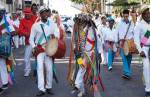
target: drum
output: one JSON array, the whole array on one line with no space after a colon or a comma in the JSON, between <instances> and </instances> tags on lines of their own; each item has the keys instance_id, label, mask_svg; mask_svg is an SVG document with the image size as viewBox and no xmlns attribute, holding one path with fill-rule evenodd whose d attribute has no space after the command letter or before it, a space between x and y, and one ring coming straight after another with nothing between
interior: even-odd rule
<instances>
[{"instance_id":1,"label":"drum","mask_svg":"<svg viewBox=\"0 0 150 97\"><path fill-rule=\"evenodd\" d=\"M52 38L54 39L50 39L50 40L47 44L45 50L47 55L54 58L61 58L65 55L66 49L66 45L64 41L65 40L56 39L58 38Z\"/></svg>"},{"instance_id":2,"label":"drum","mask_svg":"<svg viewBox=\"0 0 150 97\"><path fill-rule=\"evenodd\" d=\"M134 42L134 40L130 39L131 40L126 40L124 43L123 50L125 55L132 54L138 54L139 53Z\"/></svg>"},{"instance_id":3,"label":"drum","mask_svg":"<svg viewBox=\"0 0 150 97\"><path fill-rule=\"evenodd\" d=\"M7 58L11 55L12 48L11 46L12 42L11 44L12 40L11 42L11 36L9 35L3 34L5 35L0 35L0 57Z\"/></svg>"}]
</instances>

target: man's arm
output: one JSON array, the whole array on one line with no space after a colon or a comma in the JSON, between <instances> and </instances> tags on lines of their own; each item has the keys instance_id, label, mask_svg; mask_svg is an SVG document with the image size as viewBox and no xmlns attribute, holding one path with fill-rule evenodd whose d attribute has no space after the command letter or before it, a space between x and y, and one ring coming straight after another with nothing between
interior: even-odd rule
<instances>
[{"instance_id":1,"label":"man's arm","mask_svg":"<svg viewBox=\"0 0 150 97\"><path fill-rule=\"evenodd\" d=\"M34 47L35 49L36 44L35 43L36 32L37 34L36 29L36 25L34 24L31 29L31 33L29 38L29 42L33 49Z\"/></svg>"},{"instance_id":2,"label":"man's arm","mask_svg":"<svg viewBox=\"0 0 150 97\"><path fill-rule=\"evenodd\" d=\"M142 50L140 43L140 31L141 33L140 25L138 23L135 27L134 32L135 33L134 36L134 41L139 52L139 54Z\"/></svg>"},{"instance_id":3,"label":"man's arm","mask_svg":"<svg viewBox=\"0 0 150 97\"><path fill-rule=\"evenodd\" d=\"M56 24L54 22L53 28L54 26L53 30L54 28L54 33L53 31L54 36L58 38L59 40L60 36L60 33L58 28Z\"/></svg>"}]
</instances>

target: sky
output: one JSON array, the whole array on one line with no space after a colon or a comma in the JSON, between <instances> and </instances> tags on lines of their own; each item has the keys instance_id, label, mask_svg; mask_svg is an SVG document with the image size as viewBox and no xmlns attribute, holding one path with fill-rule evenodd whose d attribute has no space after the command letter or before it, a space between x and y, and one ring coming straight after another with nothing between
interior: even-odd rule
<instances>
[{"instance_id":1,"label":"sky","mask_svg":"<svg viewBox=\"0 0 150 97\"><path fill-rule=\"evenodd\" d=\"M80 13L80 11L79 10L72 7L71 8L72 3L68 0L49 0L49 7L52 9L54 9L58 11L60 15L64 15L73 16L76 14ZM44 3L47 4L48 4L48 0L44 0Z\"/></svg>"}]
</instances>

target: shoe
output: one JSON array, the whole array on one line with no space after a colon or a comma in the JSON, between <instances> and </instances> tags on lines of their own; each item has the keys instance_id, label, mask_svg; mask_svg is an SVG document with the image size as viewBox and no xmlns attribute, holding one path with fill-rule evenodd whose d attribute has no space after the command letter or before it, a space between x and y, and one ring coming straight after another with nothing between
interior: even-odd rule
<instances>
[{"instance_id":1,"label":"shoe","mask_svg":"<svg viewBox=\"0 0 150 97\"><path fill-rule=\"evenodd\" d=\"M38 97L45 95L45 92L41 91L40 91L35 95Z\"/></svg>"},{"instance_id":2,"label":"shoe","mask_svg":"<svg viewBox=\"0 0 150 97\"><path fill-rule=\"evenodd\" d=\"M130 80L132 78L128 75L123 74L122 77L122 78Z\"/></svg>"},{"instance_id":3,"label":"shoe","mask_svg":"<svg viewBox=\"0 0 150 97\"><path fill-rule=\"evenodd\" d=\"M4 89L0 88L0 96L4 91Z\"/></svg>"},{"instance_id":4,"label":"shoe","mask_svg":"<svg viewBox=\"0 0 150 97\"><path fill-rule=\"evenodd\" d=\"M150 97L150 92L146 92L145 95L146 97Z\"/></svg>"},{"instance_id":5,"label":"shoe","mask_svg":"<svg viewBox=\"0 0 150 97\"><path fill-rule=\"evenodd\" d=\"M109 66L108 69L108 71L111 71L112 70L112 66Z\"/></svg>"},{"instance_id":6,"label":"shoe","mask_svg":"<svg viewBox=\"0 0 150 97\"><path fill-rule=\"evenodd\" d=\"M80 91L77 95L79 97L83 97L84 96L83 92Z\"/></svg>"},{"instance_id":7,"label":"shoe","mask_svg":"<svg viewBox=\"0 0 150 97\"><path fill-rule=\"evenodd\" d=\"M47 94L54 95L54 94L51 89L46 89Z\"/></svg>"},{"instance_id":8,"label":"shoe","mask_svg":"<svg viewBox=\"0 0 150 97\"><path fill-rule=\"evenodd\" d=\"M8 89L8 82L6 85L5 83L2 87L3 91L4 90Z\"/></svg>"},{"instance_id":9,"label":"shoe","mask_svg":"<svg viewBox=\"0 0 150 97\"><path fill-rule=\"evenodd\" d=\"M75 94L78 90L77 86L76 88L75 86L74 88L71 92L71 94Z\"/></svg>"},{"instance_id":10,"label":"shoe","mask_svg":"<svg viewBox=\"0 0 150 97\"><path fill-rule=\"evenodd\" d=\"M24 75L24 77L28 77L30 73L30 71L26 71Z\"/></svg>"}]
</instances>

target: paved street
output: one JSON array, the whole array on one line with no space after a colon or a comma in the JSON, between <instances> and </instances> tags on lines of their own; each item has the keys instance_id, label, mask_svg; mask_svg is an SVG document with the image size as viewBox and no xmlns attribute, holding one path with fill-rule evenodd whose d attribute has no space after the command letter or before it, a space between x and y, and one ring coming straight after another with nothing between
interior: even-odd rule
<instances>
[{"instance_id":1,"label":"paved street","mask_svg":"<svg viewBox=\"0 0 150 97\"><path fill-rule=\"evenodd\" d=\"M103 93L101 90L102 97L144 97L144 88L142 80L142 65L138 64L133 64L132 67L132 78L130 81L122 79L121 77L122 73L122 65L116 64L113 65L113 69L111 72L107 71L106 67L105 66L101 66L101 74L103 82L105 87L105 91ZM36 97L36 93L38 92L37 86L35 80L31 73L31 76L27 78L23 77L23 67L24 69L23 60L23 47L20 49L16 49L14 50L15 56L17 60L17 65L15 66L15 70L16 84L12 86L8 87L10 88L4 92L0 97ZM57 74L59 81L59 82L57 85L54 81L53 84L53 90L55 94L55 95L52 96L48 94L42 97L76 97L76 95L71 95L70 93L71 89L66 79L68 61L69 53L69 42L70 38L68 37L66 42L67 46L67 51L65 56L66 57L61 60L56 60ZM92 97L89 92L89 96L85 96L88 97ZM35 61L31 60L33 64L33 62Z\"/></svg>"}]
</instances>

